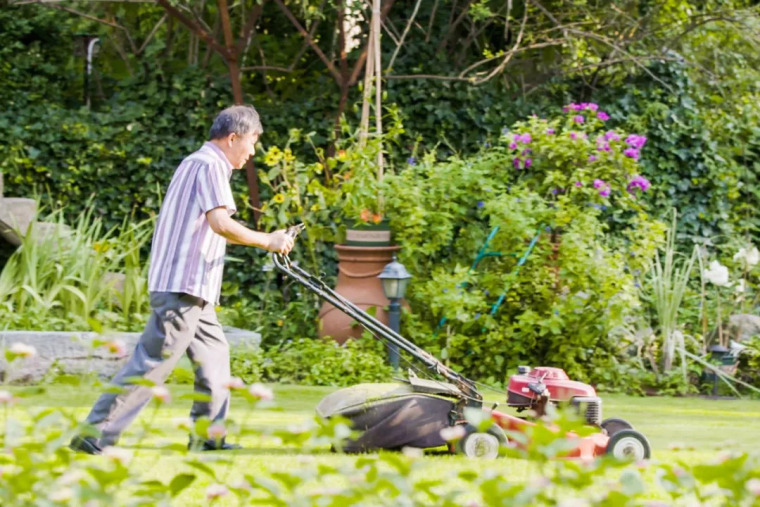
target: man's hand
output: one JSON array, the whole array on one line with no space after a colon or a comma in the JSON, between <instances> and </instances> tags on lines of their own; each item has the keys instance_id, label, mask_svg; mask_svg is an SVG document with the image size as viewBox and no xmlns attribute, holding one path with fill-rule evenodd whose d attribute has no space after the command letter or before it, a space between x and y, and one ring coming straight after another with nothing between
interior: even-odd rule
<instances>
[{"instance_id":1,"label":"man's hand","mask_svg":"<svg viewBox=\"0 0 760 507\"><path fill-rule=\"evenodd\" d=\"M273 252L288 255L294 245L294 238L289 235L285 229L281 229L268 234L268 244L265 248L271 252Z\"/></svg>"},{"instance_id":2,"label":"man's hand","mask_svg":"<svg viewBox=\"0 0 760 507\"><path fill-rule=\"evenodd\" d=\"M254 231L234 221L224 207L220 207L211 210L206 213L206 217L212 230L226 239L231 243L258 247L273 252L280 253L286 255L290 252L294 244L294 240L284 229L269 233Z\"/></svg>"}]
</instances>

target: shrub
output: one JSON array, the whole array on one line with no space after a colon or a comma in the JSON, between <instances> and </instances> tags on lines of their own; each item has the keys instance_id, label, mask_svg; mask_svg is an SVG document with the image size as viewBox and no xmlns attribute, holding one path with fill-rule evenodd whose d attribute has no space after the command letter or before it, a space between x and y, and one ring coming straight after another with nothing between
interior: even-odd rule
<instances>
[{"instance_id":1,"label":"shrub","mask_svg":"<svg viewBox=\"0 0 760 507\"><path fill-rule=\"evenodd\" d=\"M231 364L232 374L247 382L261 381L308 385L345 386L366 382L388 381L391 377L392 369L387 363L386 355L380 346L368 337L361 341L350 340L342 346L333 340L309 339L301 339L287 342L280 347L274 347L264 351L252 349L238 349L232 351Z\"/></svg>"},{"instance_id":2,"label":"shrub","mask_svg":"<svg viewBox=\"0 0 760 507\"><path fill-rule=\"evenodd\" d=\"M648 215L640 195L650 187L648 181L638 175L638 160L647 138L607 127L607 116L593 104L570 104L563 116L547 119L532 117L507 129L494 145L486 145L480 154L467 158L453 157L443 164L428 155L386 179L386 207L391 218L396 241L403 246L400 259L415 276L408 295L415 311L406 318L406 327L414 341L448 360L467 375L496 382L503 381L508 370L522 363L542 363L565 368L572 377L586 380L618 354L618 345L609 335L639 304L633 274L646 268L665 228ZM487 249L496 255L482 258L478 266L470 265L491 231L498 228ZM430 323L438 323L446 317L446 325L436 330ZM536 245L527 256L533 239Z\"/></svg>"}]
</instances>

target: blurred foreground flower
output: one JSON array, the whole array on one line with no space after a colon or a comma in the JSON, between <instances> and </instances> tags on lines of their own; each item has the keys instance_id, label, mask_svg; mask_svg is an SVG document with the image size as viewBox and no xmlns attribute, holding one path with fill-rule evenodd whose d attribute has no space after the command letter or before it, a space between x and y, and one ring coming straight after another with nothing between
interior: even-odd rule
<instances>
[{"instance_id":1,"label":"blurred foreground flower","mask_svg":"<svg viewBox=\"0 0 760 507\"><path fill-rule=\"evenodd\" d=\"M127 355L127 351L125 342L119 339L115 339L109 341L104 344L109 353L116 355L119 359Z\"/></svg>"},{"instance_id":2,"label":"blurred foreground flower","mask_svg":"<svg viewBox=\"0 0 760 507\"><path fill-rule=\"evenodd\" d=\"M440 430L440 435L443 440L448 441L458 440L462 438L466 435L466 429L461 425L444 428Z\"/></svg>"},{"instance_id":3,"label":"blurred foreground flower","mask_svg":"<svg viewBox=\"0 0 760 507\"><path fill-rule=\"evenodd\" d=\"M249 388L249 392L252 396L261 400L268 401L274 399L274 395L272 390L263 385L259 383L255 383Z\"/></svg>"},{"instance_id":4,"label":"blurred foreground flower","mask_svg":"<svg viewBox=\"0 0 760 507\"><path fill-rule=\"evenodd\" d=\"M132 452L126 449L114 446L108 446L103 449L102 455L123 466L127 466L132 457Z\"/></svg>"},{"instance_id":5,"label":"blurred foreground flower","mask_svg":"<svg viewBox=\"0 0 760 507\"><path fill-rule=\"evenodd\" d=\"M165 404L170 402L171 398L170 393L165 386L155 386L151 388L151 392L154 399L161 403Z\"/></svg>"},{"instance_id":6,"label":"blurred foreground flower","mask_svg":"<svg viewBox=\"0 0 760 507\"><path fill-rule=\"evenodd\" d=\"M243 381L238 377L232 377L225 387L230 390L237 390L244 389L245 385Z\"/></svg>"},{"instance_id":7,"label":"blurred foreground flower","mask_svg":"<svg viewBox=\"0 0 760 507\"><path fill-rule=\"evenodd\" d=\"M211 500L227 495L229 492L228 488L222 484L211 484L206 490L207 499Z\"/></svg>"},{"instance_id":8,"label":"blurred foreground flower","mask_svg":"<svg viewBox=\"0 0 760 507\"><path fill-rule=\"evenodd\" d=\"M36 349L33 346L18 342L12 344L10 348L9 347L10 352L19 357L30 358L35 357L37 353Z\"/></svg>"}]
</instances>

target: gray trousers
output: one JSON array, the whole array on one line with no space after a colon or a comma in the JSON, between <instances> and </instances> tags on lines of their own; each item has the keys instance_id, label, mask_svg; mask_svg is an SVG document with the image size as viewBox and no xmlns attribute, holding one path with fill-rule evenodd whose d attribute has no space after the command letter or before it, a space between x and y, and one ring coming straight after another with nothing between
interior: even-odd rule
<instances>
[{"instance_id":1,"label":"gray trousers","mask_svg":"<svg viewBox=\"0 0 760 507\"><path fill-rule=\"evenodd\" d=\"M226 386L230 379L230 366L229 347L212 305L195 296L179 293L151 292L150 299L152 313L135 349L128 361L112 380L112 384L126 388L121 394L103 393L96 402L86 420L100 431L101 435L98 443L101 447L115 444L121 434L151 399L151 388L127 383L130 377L143 377L159 385L164 383L185 352L195 366L195 392L208 395L211 401L194 401L190 416L194 420L203 416L213 420L224 420L229 407L229 392Z\"/></svg>"}]
</instances>

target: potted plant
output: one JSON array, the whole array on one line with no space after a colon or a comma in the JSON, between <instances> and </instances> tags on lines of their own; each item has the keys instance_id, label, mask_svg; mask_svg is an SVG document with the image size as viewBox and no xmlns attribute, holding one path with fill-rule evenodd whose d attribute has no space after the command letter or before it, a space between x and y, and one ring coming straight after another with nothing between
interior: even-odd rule
<instances>
[{"instance_id":1,"label":"potted plant","mask_svg":"<svg viewBox=\"0 0 760 507\"><path fill-rule=\"evenodd\" d=\"M341 176L341 191L343 202L342 210L345 227L345 246L386 247L392 245L390 223L384 212L382 190L383 174L376 161L382 145L376 140L371 140L364 146L354 142L348 150L339 150L337 157L332 161Z\"/></svg>"}]
</instances>

